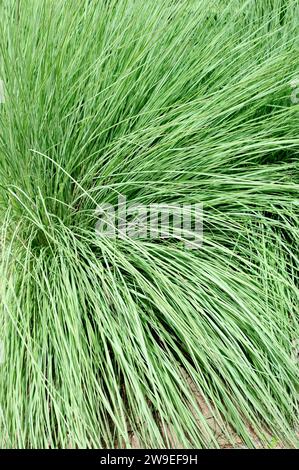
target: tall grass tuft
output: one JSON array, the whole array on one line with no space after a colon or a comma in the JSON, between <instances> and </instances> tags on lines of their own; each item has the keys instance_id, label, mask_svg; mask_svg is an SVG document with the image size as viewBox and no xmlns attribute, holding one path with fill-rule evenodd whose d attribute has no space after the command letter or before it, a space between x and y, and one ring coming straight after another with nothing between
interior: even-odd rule
<instances>
[{"instance_id":1,"label":"tall grass tuft","mask_svg":"<svg viewBox=\"0 0 299 470\"><path fill-rule=\"evenodd\" d=\"M0 446L9 448L126 447L209 447L229 446L268 447L272 438L284 446L298 447L298 350L299 164L299 100L290 83L299 78L299 13L297 0L0 0L0 77L6 97L0 104L0 291L1 295L0 334L2 357L0 364ZM95 230L97 204L115 204L122 193L130 204L204 204L204 239L200 249L190 249L179 239L143 239L98 237Z\"/></svg>"}]
</instances>

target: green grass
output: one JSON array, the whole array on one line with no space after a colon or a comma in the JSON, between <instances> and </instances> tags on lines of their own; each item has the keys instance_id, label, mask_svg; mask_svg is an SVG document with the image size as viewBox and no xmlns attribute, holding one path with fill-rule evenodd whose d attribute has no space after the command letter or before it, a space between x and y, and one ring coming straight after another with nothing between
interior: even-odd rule
<instances>
[{"instance_id":1,"label":"green grass","mask_svg":"<svg viewBox=\"0 0 299 470\"><path fill-rule=\"evenodd\" d=\"M291 103L291 81L299 77L299 12L297 0L98 0L0 0L0 77L5 83L5 103L0 104L0 296L0 336L5 346L5 361L0 366L0 447L30 448L101 447L129 446L132 432L143 447L170 447L175 442L184 447L218 447L220 433L233 445L235 432L246 447L269 446L269 436L287 446L298 446L298 364L294 343L298 344L299 190L299 104ZM94 233L96 204L115 203L120 192L132 203L204 203L204 243L199 250L188 250L181 241L100 238ZM213 426L194 398L194 386L203 397L217 426Z\"/></svg>"}]
</instances>

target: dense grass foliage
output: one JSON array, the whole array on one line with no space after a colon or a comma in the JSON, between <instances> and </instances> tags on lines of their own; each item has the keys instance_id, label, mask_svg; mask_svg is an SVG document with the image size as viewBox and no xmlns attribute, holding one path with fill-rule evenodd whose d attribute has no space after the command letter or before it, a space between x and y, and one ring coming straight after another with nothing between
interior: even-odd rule
<instances>
[{"instance_id":1,"label":"dense grass foliage","mask_svg":"<svg viewBox=\"0 0 299 470\"><path fill-rule=\"evenodd\" d=\"M298 343L299 141L299 104L291 100L291 81L299 77L298 0L0 0L0 76L5 86L5 103L0 104L0 216L1 224L0 291L1 295L0 338L4 345L4 360L0 367L0 447L101 447L130 446L133 438L143 447L218 447L223 439L236 446L236 436L246 446L271 446L270 436L287 446L298 446ZM188 249L181 240L165 240L97 237L95 230L97 204L116 203L119 193L135 204L165 203L170 204L204 203L204 242L200 249Z\"/></svg>"}]
</instances>

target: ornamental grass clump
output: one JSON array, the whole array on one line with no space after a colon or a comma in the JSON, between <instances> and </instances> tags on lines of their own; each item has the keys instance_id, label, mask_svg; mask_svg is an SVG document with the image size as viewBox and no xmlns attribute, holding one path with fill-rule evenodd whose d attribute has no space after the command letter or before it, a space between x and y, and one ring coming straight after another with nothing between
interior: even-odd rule
<instances>
[{"instance_id":1,"label":"ornamental grass clump","mask_svg":"<svg viewBox=\"0 0 299 470\"><path fill-rule=\"evenodd\" d=\"M0 106L0 354L0 447L17 448L179 447L204 448L224 446L268 447L275 444L298 447L298 361L299 339L298 315L299 171L298 158L299 142L299 36L299 13L297 0L109 0L1 0L0 5L0 77L3 91ZM200 243L186 243L185 236L159 237L152 234L134 238L117 230L109 237L95 229L100 217L97 207L116 207L121 194L131 208L162 204L171 207L203 207L203 231Z\"/></svg>"}]
</instances>

